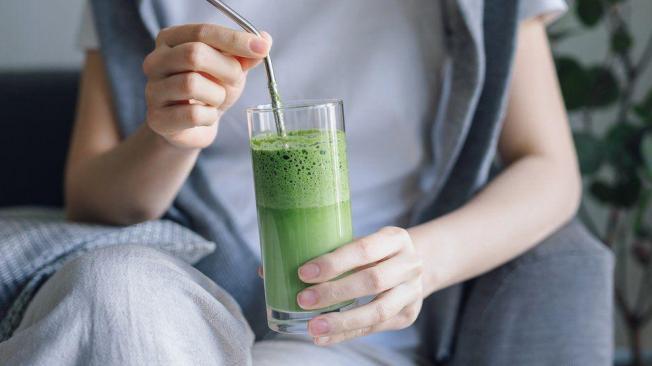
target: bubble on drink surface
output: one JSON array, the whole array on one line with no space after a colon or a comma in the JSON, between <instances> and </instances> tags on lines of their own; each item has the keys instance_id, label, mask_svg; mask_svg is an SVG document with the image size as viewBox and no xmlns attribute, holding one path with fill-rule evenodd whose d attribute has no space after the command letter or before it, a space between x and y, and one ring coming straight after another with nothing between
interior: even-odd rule
<instances>
[{"instance_id":1,"label":"bubble on drink surface","mask_svg":"<svg viewBox=\"0 0 652 366\"><path fill-rule=\"evenodd\" d=\"M267 207L285 208L296 207L315 207L349 200L348 169L346 155L346 145L344 133L340 131L308 130L288 131L286 137L275 134L266 134L252 137L251 144L257 204Z\"/></svg>"}]
</instances>

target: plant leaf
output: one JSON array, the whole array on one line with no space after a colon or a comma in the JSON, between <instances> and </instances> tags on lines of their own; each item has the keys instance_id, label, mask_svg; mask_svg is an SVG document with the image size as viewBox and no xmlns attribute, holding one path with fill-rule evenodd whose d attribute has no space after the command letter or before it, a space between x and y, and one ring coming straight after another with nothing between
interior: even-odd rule
<instances>
[{"instance_id":1,"label":"plant leaf","mask_svg":"<svg viewBox=\"0 0 652 366\"><path fill-rule=\"evenodd\" d=\"M608 183L601 181L596 181L590 184L589 191L590 193L596 200L605 205L611 205L614 201L613 197L614 195L613 190Z\"/></svg>"},{"instance_id":2,"label":"plant leaf","mask_svg":"<svg viewBox=\"0 0 652 366\"><path fill-rule=\"evenodd\" d=\"M648 177L652 177L652 132L648 132L642 140L640 146L640 152L643 160L645 164L646 172Z\"/></svg>"},{"instance_id":3,"label":"plant leaf","mask_svg":"<svg viewBox=\"0 0 652 366\"><path fill-rule=\"evenodd\" d=\"M550 29L548 32L548 37L551 42L558 42L563 40L578 33L576 29L571 29L565 28L567 29L560 29L558 30L554 29Z\"/></svg>"},{"instance_id":4,"label":"plant leaf","mask_svg":"<svg viewBox=\"0 0 652 366\"><path fill-rule=\"evenodd\" d=\"M630 50L632 46L634 41L631 35L625 27L621 26L611 35L611 50L616 53L621 54L626 54Z\"/></svg>"},{"instance_id":5,"label":"plant leaf","mask_svg":"<svg viewBox=\"0 0 652 366\"><path fill-rule=\"evenodd\" d=\"M603 181L594 181L590 186L589 190L593 197L603 204L625 208L629 208L636 204L640 195L641 189L641 181L637 178L621 181L617 181L613 186Z\"/></svg>"},{"instance_id":6,"label":"plant leaf","mask_svg":"<svg viewBox=\"0 0 652 366\"><path fill-rule=\"evenodd\" d=\"M607 160L613 168L617 180L625 180L637 175L638 171L638 167L642 162L640 151L640 145L644 130L642 127L636 126L629 123L615 123L607 132L604 138L604 145Z\"/></svg>"},{"instance_id":7,"label":"plant leaf","mask_svg":"<svg viewBox=\"0 0 652 366\"><path fill-rule=\"evenodd\" d=\"M594 26L600 21L604 14L604 7L602 1L598 0L577 0L576 5L576 9L577 15L579 19L585 26L590 27Z\"/></svg>"},{"instance_id":8,"label":"plant leaf","mask_svg":"<svg viewBox=\"0 0 652 366\"><path fill-rule=\"evenodd\" d=\"M618 198L616 203L622 207L628 208L634 206L638 201L641 191L642 185L640 179L637 177L631 177L632 179L627 180L623 182L620 182L615 186Z\"/></svg>"},{"instance_id":9,"label":"plant leaf","mask_svg":"<svg viewBox=\"0 0 652 366\"><path fill-rule=\"evenodd\" d=\"M555 59L555 62L564 100L567 108L570 111L576 110L584 106L586 99L587 93L590 87L590 77L587 72L578 61L570 57L562 56Z\"/></svg>"},{"instance_id":10,"label":"plant leaf","mask_svg":"<svg viewBox=\"0 0 652 366\"><path fill-rule=\"evenodd\" d=\"M607 182L600 181L595 181L589 186L589 191L593 197L601 203L607 205L612 204L614 194L612 189Z\"/></svg>"},{"instance_id":11,"label":"plant leaf","mask_svg":"<svg viewBox=\"0 0 652 366\"><path fill-rule=\"evenodd\" d=\"M605 151L600 141L590 134L585 132L575 132L573 135L577 151L580 168L582 175L591 175L597 172L601 166L605 157Z\"/></svg>"},{"instance_id":12,"label":"plant leaf","mask_svg":"<svg viewBox=\"0 0 652 366\"><path fill-rule=\"evenodd\" d=\"M586 105L590 107L605 107L610 105L617 101L620 93L620 90L618 82L613 72L608 68L601 66L593 66L587 72L589 80L589 88L587 91Z\"/></svg>"},{"instance_id":13,"label":"plant leaf","mask_svg":"<svg viewBox=\"0 0 652 366\"><path fill-rule=\"evenodd\" d=\"M652 89L650 89L647 94L645 98L638 104L634 107L634 111L637 116L644 122L649 123L647 124L652 124Z\"/></svg>"}]
</instances>

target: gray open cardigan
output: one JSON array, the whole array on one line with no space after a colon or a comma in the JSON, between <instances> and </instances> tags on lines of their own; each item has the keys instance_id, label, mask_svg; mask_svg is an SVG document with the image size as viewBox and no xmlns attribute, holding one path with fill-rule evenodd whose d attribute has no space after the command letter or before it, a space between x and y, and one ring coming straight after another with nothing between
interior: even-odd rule
<instances>
[{"instance_id":1,"label":"gray open cardigan","mask_svg":"<svg viewBox=\"0 0 652 366\"><path fill-rule=\"evenodd\" d=\"M503 115L513 55L519 8L519 0L441 0L443 8L448 52L441 96L438 105L438 112L432 122L428 140L432 153L431 165L427 167L422 182L429 192L412 218L413 223L423 222L455 209L463 204L488 181L490 168L494 158ZM223 287L236 298L256 333L260 336L266 331L262 283L256 276L257 261L235 229L232 221L217 198L209 193L208 167L200 156L196 165L168 213L167 217L188 227L217 244L217 249L196 266ZM144 12L135 0L92 0L92 7L108 76L111 83L114 106L123 135L129 135L144 122L146 110L144 92L146 80L141 68L144 57L154 48L154 35L150 30L152 24L156 25L155 8L150 12ZM438 314L435 338L439 341L439 354L445 354L453 335L460 289L454 288L447 291L448 312Z\"/></svg>"}]
</instances>

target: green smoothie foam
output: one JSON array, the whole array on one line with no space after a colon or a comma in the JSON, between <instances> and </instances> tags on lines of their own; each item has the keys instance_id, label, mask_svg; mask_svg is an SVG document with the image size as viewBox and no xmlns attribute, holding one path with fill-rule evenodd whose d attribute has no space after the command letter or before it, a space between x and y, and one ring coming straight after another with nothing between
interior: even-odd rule
<instances>
[{"instance_id":1,"label":"green smoothie foam","mask_svg":"<svg viewBox=\"0 0 652 366\"><path fill-rule=\"evenodd\" d=\"M260 206L279 208L314 207L337 203L349 199L348 174L346 155L345 135L341 132L329 132L314 130L304 130L302 131L290 131L285 138L275 135L259 135L251 140L257 202Z\"/></svg>"},{"instance_id":2,"label":"green smoothie foam","mask_svg":"<svg viewBox=\"0 0 652 366\"><path fill-rule=\"evenodd\" d=\"M345 135L340 131L303 130L299 131L289 131L285 137L272 134L252 137L251 144L261 243L265 273L265 291L268 305L275 310L292 312L305 311L296 304L296 294L308 286L299 280L297 273L299 267L306 262L351 241L352 236Z\"/></svg>"}]
</instances>

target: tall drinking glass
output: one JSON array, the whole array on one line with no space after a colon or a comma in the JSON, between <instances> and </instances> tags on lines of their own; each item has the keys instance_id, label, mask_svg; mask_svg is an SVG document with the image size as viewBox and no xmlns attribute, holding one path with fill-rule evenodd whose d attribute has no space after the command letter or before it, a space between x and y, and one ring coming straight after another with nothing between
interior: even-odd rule
<instances>
[{"instance_id":1,"label":"tall drinking glass","mask_svg":"<svg viewBox=\"0 0 652 366\"><path fill-rule=\"evenodd\" d=\"M308 261L331 251L352 240L352 229L343 109L342 100L320 100L285 103L277 112L281 112L285 125L285 134L281 135L276 129L274 114L275 110L269 105L255 107L247 110L252 157L260 239L264 270L268 325L274 331L288 333L303 333L307 331L307 321L322 313L340 310L353 302L307 312L297 305L297 294L308 286L298 278L298 268Z\"/></svg>"}]
</instances>

